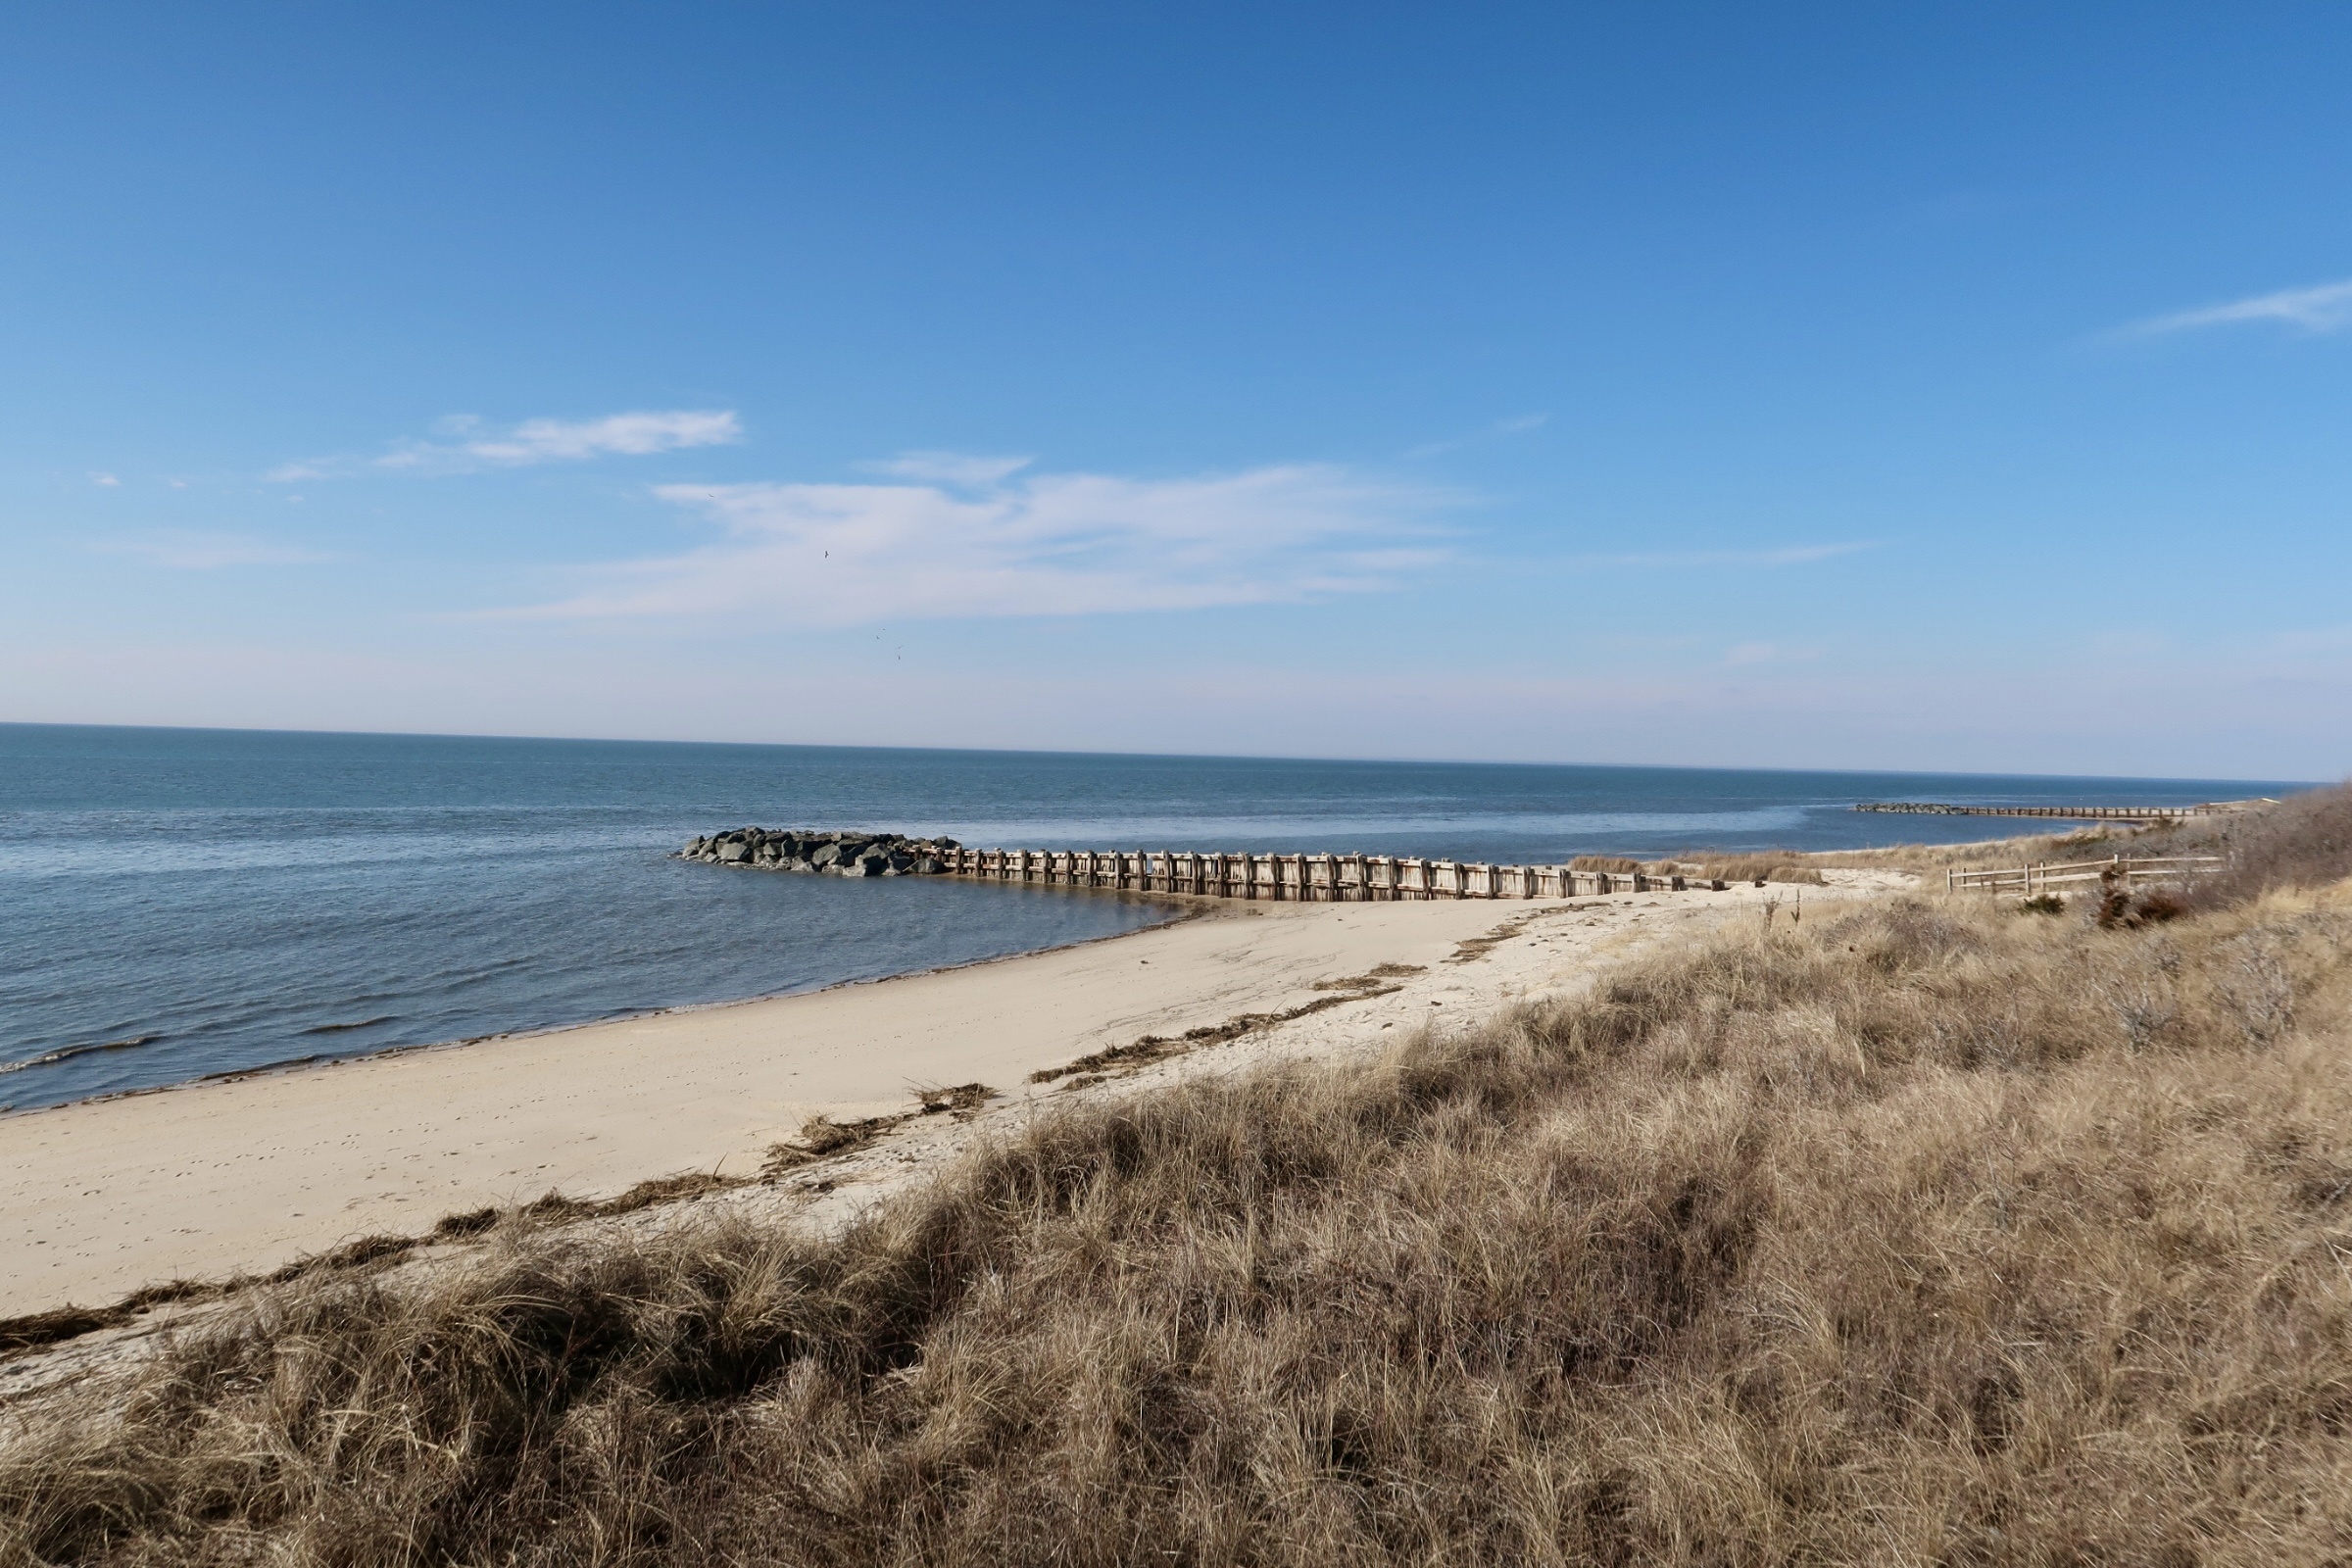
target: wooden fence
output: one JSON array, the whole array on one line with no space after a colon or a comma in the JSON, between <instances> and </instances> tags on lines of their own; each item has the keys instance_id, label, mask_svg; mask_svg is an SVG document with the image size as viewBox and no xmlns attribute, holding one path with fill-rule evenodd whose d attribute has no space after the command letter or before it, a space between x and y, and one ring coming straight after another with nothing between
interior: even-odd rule
<instances>
[{"instance_id":1,"label":"wooden fence","mask_svg":"<svg viewBox=\"0 0 2352 1568\"><path fill-rule=\"evenodd\" d=\"M1527 866L1358 855L1289 855L1154 851L1108 852L955 849L940 855L947 873L1004 883L1094 888L1292 902L1371 902L1442 899L1532 899L1725 887L1725 883L1694 877L1578 870L1564 865Z\"/></svg>"},{"instance_id":2,"label":"wooden fence","mask_svg":"<svg viewBox=\"0 0 2352 1568\"><path fill-rule=\"evenodd\" d=\"M2067 863L2032 864L2012 868L1947 871L1947 891L2010 892L2027 898L2074 884L2119 882L2127 886L2137 882L2180 880L2221 871L2227 862L2223 857L2185 857L2128 858L2117 856L2105 859Z\"/></svg>"}]
</instances>

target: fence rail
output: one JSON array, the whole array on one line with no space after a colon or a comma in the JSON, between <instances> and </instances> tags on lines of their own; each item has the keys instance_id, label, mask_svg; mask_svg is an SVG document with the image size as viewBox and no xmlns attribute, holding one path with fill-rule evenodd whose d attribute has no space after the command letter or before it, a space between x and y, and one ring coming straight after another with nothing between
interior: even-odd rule
<instances>
[{"instance_id":1,"label":"fence rail","mask_svg":"<svg viewBox=\"0 0 2352 1568\"><path fill-rule=\"evenodd\" d=\"M1978 870L1947 870L1947 891L2014 892L2028 898L2074 884L2119 882L2125 885L2153 881L2176 881L2222 871L2227 863L2224 857L2125 858L2118 856L2104 859L2064 863L2035 863L2018 867Z\"/></svg>"},{"instance_id":2,"label":"fence rail","mask_svg":"<svg viewBox=\"0 0 2352 1568\"><path fill-rule=\"evenodd\" d=\"M1444 899L1530 899L1724 888L1725 882L1700 877L1581 870L1559 865L1532 866L1357 855L1289 855L1157 851L1123 852L979 850L957 848L941 855L947 873L1004 883L1111 889L1289 902L1376 902Z\"/></svg>"}]
</instances>

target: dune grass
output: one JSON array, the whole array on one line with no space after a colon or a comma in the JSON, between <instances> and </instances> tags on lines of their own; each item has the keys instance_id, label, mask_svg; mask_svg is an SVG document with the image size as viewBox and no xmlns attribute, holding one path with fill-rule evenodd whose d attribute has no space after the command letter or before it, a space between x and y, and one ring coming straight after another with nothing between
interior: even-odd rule
<instances>
[{"instance_id":1,"label":"dune grass","mask_svg":"<svg viewBox=\"0 0 2352 1568\"><path fill-rule=\"evenodd\" d=\"M2137 857L2218 854L2230 858L2240 873L2229 882L2213 884L2213 891L2233 902L2271 885L2312 885L2352 876L2352 785L2339 784L2291 796L2275 806L2221 816L2184 818L2168 824L2098 823L2050 833L2034 833L1949 845L1900 845L1862 850L1790 854L1783 857L1794 864L1824 867L1884 866L1921 871L2089 860L2115 855Z\"/></svg>"},{"instance_id":2,"label":"dune grass","mask_svg":"<svg viewBox=\"0 0 2352 1568\"><path fill-rule=\"evenodd\" d=\"M2352 785L2340 785L2289 797L2276 807L2226 816L2190 819L2146 833L2117 853L2134 856L2220 855L2230 862L2227 873L2200 884L2199 901L2210 906L2241 902L2274 888L2318 885L2352 877Z\"/></svg>"},{"instance_id":3,"label":"dune grass","mask_svg":"<svg viewBox=\"0 0 2352 1568\"><path fill-rule=\"evenodd\" d=\"M1751 854L1727 855L1720 852L1693 850L1675 858L1644 861L1623 857L1580 856L1569 862L1572 870L1627 874L1640 872L1659 876L1681 875L1731 882L1778 882L1820 886L1826 880L1801 852L1773 851Z\"/></svg>"},{"instance_id":4,"label":"dune grass","mask_svg":"<svg viewBox=\"0 0 2352 1568\"><path fill-rule=\"evenodd\" d=\"M1046 1116L831 1239L740 1220L616 1238L504 1221L475 1264L427 1278L311 1278L259 1293L240 1319L174 1346L124 1397L47 1405L0 1452L0 1550L20 1561L429 1563L2321 1563L2352 1546L2352 906L2336 891L2272 891L2132 930L1979 900L1913 900L1739 928L1702 949L1617 971L1587 996L1409 1042L1377 1061L1206 1080Z\"/></svg>"},{"instance_id":5,"label":"dune grass","mask_svg":"<svg viewBox=\"0 0 2352 1568\"><path fill-rule=\"evenodd\" d=\"M1804 857L1784 852L1770 852L1762 854L1729 857L1699 857L1702 876L1734 883L1754 881L1821 886L1826 880L1819 869L1804 862Z\"/></svg>"},{"instance_id":6,"label":"dune grass","mask_svg":"<svg viewBox=\"0 0 2352 1568\"><path fill-rule=\"evenodd\" d=\"M1579 855L1569 861L1570 868L1577 871L1621 874L1634 874L1645 870L1645 862L1627 857L1596 855Z\"/></svg>"}]
</instances>

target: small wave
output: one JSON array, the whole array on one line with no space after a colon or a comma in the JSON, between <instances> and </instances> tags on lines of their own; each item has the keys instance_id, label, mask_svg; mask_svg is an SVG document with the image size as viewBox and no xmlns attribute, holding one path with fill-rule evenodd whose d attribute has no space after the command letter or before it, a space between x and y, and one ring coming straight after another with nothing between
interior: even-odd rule
<instances>
[{"instance_id":1,"label":"small wave","mask_svg":"<svg viewBox=\"0 0 2352 1568\"><path fill-rule=\"evenodd\" d=\"M355 1021L329 1023L313 1026L299 1031L304 1035L319 1035L363 1029L397 1020L397 1014L386 1014Z\"/></svg>"},{"instance_id":2,"label":"small wave","mask_svg":"<svg viewBox=\"0 0 2352 1568\"><path fill-rule=\"evenodd\" d=\"M87 1054L134 1049L157 1041L164 1036L151 1033L110 1042L66 1047L32 1057L0 1064L0 1074L9 1074L40 1066L56 1064Z\"/></svg>"}]
</instances>

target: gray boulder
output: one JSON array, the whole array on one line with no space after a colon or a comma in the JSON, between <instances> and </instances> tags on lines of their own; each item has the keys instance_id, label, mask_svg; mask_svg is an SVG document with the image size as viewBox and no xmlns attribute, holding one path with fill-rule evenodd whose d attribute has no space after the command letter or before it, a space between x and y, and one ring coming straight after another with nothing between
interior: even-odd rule
<instances>
[{"instance_id":1,"label":"gray boulder","mask_svg":"<svg viewBox=\"0 0 2352 1568\"><path fill-rule=\"evenodd\" d=\"M767 829L748 826L695 838L680 852L684 858L718 864L747 864L760 868L849 875L937 875L947 870L943 853L956 847L953 840L915 839L896 834L877 834L853 830L820 832Z\"/></svg>"}]
</instances>

